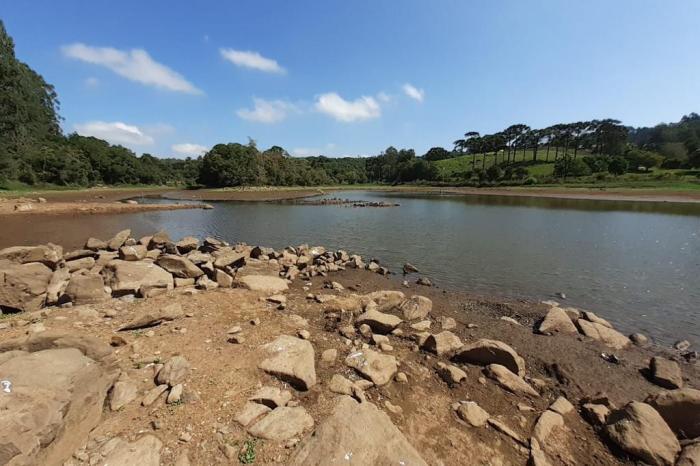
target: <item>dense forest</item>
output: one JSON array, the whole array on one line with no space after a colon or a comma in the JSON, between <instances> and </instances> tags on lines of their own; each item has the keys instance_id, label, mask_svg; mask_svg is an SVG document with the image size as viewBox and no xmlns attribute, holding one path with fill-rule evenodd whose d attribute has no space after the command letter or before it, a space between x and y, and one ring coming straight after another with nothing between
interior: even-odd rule
<instances>
[{"instance_id":1,"label":"dense forest","mask_svg":"<svg viewBox=\"0 0 700 466\"><path fill-rule=\"evenodd\" d=\"M630 172L646 172L657 167L668 169L700 167L700 116L693 112L677 122L648 128L625 127L620 121L609 119L553 125L542 129L535 129L523 124L512 125L502 131L483 135L475 131L468 131L449 148L435 147L418 157L413 149L398 149L391 147L374 157L292 157L280 146L259 150L254 142L218 144L198 159L165 159L146 154L138 156L129 149L92 137L61 133L58 96L54 88L26 64L16 59L13 41L0 20L0 189L6 189L18 182L29 185L85 186L131 184L146 184L221 187L254 185L297 186L338 184L423 182L438 184L533 184L544 181L552 182L573 177L620 175ZM544 163L552 169L538 180L535 176Z\"/></svg>"}]
</instances>

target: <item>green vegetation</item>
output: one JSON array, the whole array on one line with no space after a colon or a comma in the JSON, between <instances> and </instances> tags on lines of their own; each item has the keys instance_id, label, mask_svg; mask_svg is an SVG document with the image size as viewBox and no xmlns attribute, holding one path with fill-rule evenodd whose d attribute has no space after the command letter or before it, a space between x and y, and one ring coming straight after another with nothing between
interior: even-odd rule
<instances>
[{"instance_id":1,"label":"green vegetation","mask_svg":"<svg viewBox=\"0 0 700 466\"><path fill-rule=\"evenodd\" d=\"M470 131L454 142L453 150L435 146L419 157L412 149L388 148L376 157L320 157L292 158L282 147L276 146L260 151L252 140L245 144L218 144L198 159L161 159L148 154L138 156L129 149L96 138L61 133L57 92L40 75L15 57L14 43L0 21L0 190L19 190L55 187L60 189L104 185L172 185L222 188L244 186L302 186L382 184L393 185L408 183L438 185L490 186L575 185L611 186L622 184L696 188L700 180L694 169L700 167L700 115L692 112L676 123L658 125L652 128L629 128L612 119L557 124L541 130L517 123L491 135Z\"/></svg>"},{"instance_id":2,"label":"green vegetation","mask_svg":"<svg viewBox=\"0 0 700 466\"><path fill-rule=\"evenodd\" d=\"M239 454L239 459L240 463L245 464L254 464L256 457L256 453L255 451L257 443L257 439L253 439L249 440L246 440Z\"/></svg>"}]
</instances>

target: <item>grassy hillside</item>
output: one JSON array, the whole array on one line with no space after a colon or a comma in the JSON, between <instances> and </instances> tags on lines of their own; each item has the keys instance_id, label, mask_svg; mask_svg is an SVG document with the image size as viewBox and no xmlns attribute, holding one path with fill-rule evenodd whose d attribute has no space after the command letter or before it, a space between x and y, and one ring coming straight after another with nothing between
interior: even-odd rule
<instances>
[{"instance_id":1,"label":"grassy hillside","mask_svg":"<svg viewBox=\"0 0 700 466\"><path fill-rule=\"evenodd\" d=\"M537 156L537 162L533 162L533 150L527 150L525 151L518 151L514 158L516 163L525 165L530 175L537 177L546 176L550 176L553 172L555 151L550 149L549 162L545 162L546 152L539 149ZM442 160L435 162L437 168L441 177L447 178L460 177L464 173L472 171L472 165L474 158L472 155L466 155L454 158ZM477 168L483 168L483 155L477 155L475 158ZM486 168L494 164L494 158L493 154L486 155ZM499 164L505 157L504 153L499 153L497 157ZM578 156L583 157L590 155L584 152L579 152Z\"/></svg>"}]
</instances>

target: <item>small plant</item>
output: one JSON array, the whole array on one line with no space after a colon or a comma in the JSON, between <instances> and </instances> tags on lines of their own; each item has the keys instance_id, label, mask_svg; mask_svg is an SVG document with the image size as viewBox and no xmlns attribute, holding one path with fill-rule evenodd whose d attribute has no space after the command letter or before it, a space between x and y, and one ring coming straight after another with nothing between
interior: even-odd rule
<instances>
[{"instance_id":1,"label":"small plant","mask_svg":"<svg viewBox=\"0 0 700 466\"><path fill-rule=\"evenodd\" d=\"M253 464L256 458L256 454L255 450L257 442L256 438L251 440L246 440L239 454L239 459L240 463L245 464Z\"/></svg>"}]
</instances>

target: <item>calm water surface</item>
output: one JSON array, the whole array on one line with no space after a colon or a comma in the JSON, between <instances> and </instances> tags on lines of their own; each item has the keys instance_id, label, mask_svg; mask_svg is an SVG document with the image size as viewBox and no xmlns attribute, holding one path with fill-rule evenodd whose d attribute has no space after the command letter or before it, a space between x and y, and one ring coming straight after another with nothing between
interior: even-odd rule
<instances>
[{"instance_id":1,"label":"calm water surface","mask_svg":"<svg viewBox=\"0 0 700 466\"><path fill-rule=\"evenodd\" d=\"M700 205L521 198L517 197L406 195L366 192L333 193L333 197L398 202L400 207L370 208L239 202L218 202L213 210L189 210L92 217L86 222L99 222L101 229L131 227L138 235L165 228L174 239L187 235L212 235L228 240L278 247L304 243L324 245L378 258L396 272L406 261L411 262L440 286L472 292L550 300L556 291L567 294L566 304L596 311L626 331L642 331L666 344L685 337L700 346ZM86 225L84 231L95 231Z\"/></svg>"}]
</instances>

